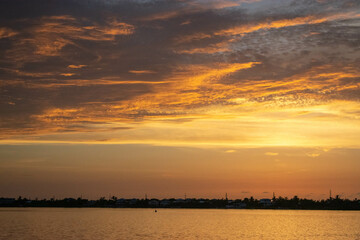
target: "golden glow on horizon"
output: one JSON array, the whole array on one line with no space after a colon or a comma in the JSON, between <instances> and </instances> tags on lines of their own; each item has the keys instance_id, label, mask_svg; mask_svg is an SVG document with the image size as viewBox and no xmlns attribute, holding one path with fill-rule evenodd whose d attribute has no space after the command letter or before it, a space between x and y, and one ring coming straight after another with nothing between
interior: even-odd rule
<instances>
[{"instance_id":1,"label":"golden glow on horizon","mask_svg":"<svg viewBox=\"0 0 360 240\"><path fill-rule=\"evenodd\" d=\"M74 127L73 131L63 133L61 125L65 123L63 119L74 114L80 116L77 109L69 109L65 112L59 108L52 116L46 116L52 124L58 122L51 131L39 132L38 137L31 136L27 138L3 140L3 144L16 143L74 143L97 144L144 144L168 146L217 147L250 147L273 146L314 147L359 147L357 137L360 133L360 127L351 114L351 109L360 105L355 106L346 101L338 101L328 105L299 108L289 111L281 108L275 109L258 109L250 115L244 116L237 116L227 113L222 119L218 115L187 116L192 120L182 122L180 118L173 118L175 122L171 122L171 118L156 118L145 121L140 124L136 123L110 124L105 125L97 124L85 129ZM339 124L338 119L342 119L342 124ZM345 113L346 120L341 116ZM98 119L99 122L107 119ZM57 114L63 116L58 118Z\"/></svg>"},{"instance_id":2,"label":"golden glow on horizon","mask_svg":"<svg viewBox=\"0 0 360 240\"><path fill-rule=\"evenodd\" d=\"M211 66L193 65L180 69L163 82L98 80L97 84L152 84L154 93L145 94L129 101L107 104L101 103L93 105L87 104L81 108L57 109L48 109L44 114L33 116L47 128L33 129L36 138L25 136L15 131L7 133L14 137L2 140L3 143L20 142L56 142L110 144L148 144L178 146L235 146L239 147L260 146L286 146L359 147L357 137L360 133L359 118L354 110L360 108L359 102L321 99L321 94L328 92L359 88L359 83L350 81L346 83L343 79L358 78L360 74L355 68L348 68L347 72L331 71L331 66L323 66L281 81L267 80L255 81L244 81L235 85L220 84L219 80L236 72L251 68L262 63L252 62L248 63ZM72 84L85 85L88 81L76 80ZM313 96L309 95L308 90L321 93ZM108 109L106 114L99 114L104 108ZM144 116L138 115L139 122L134 117L144 111ZM204 99L212 105L203 105ZM82 122L82 128L77 122ZM265 101L268 96L273 97Z\"/></svg>"}]
</instances>

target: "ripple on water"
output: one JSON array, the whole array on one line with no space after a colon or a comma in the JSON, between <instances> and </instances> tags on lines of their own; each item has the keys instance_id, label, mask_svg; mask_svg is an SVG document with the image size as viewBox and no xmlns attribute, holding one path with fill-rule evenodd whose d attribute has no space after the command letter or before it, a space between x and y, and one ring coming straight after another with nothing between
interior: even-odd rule
<instances>
[{"instance_id":1,"label":"ripple on water","mask_svg":"<svg viewBox=\"0 0 360 240\"><path fill-rule=\"evenodd\" d=\"M0 239L23 240L46 240L50 239L57 240L91 240L106 239L110 240L129 239L179 239L183 240L204 239L214 239L218 240L227 239L271 240L275 239L294 240L302 239L311 240L336 240L341 239L348 240L360 239L360 212L352 211L323 211L281 210L221 210L161 209L156 214L150 209L71 209L49 208L6 208L0 208Z\"/></svg>"}]
</instances>

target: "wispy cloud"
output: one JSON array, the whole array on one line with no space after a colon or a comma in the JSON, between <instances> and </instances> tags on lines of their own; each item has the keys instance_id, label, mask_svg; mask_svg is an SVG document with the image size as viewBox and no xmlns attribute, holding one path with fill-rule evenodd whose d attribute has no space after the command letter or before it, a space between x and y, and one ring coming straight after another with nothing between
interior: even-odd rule
<instances>
[{"instance_id":1,"label":"wispy cloud","mask_svg":"<svg viewBox=\"0 0 360 240\"><path fill-rule=\"evenodd\" d=\"M236 151L237 150L229 149L231 150L227 150L224 152L229 153L235 153Z\"/></svg>"},{"instance_id":2,"label":"wispy cloud","mask_svg":"<svg viewBox=\"0 0 360 240\"><path fill-rule=\"evenodd\" d=\"M194 1L187 1L179 2L176 9L174 9L148 15L140 18L143 21L162 21L167 20L185 15L199 13L210 10L215 10L233 7L239 6L243 2L253 2L251 1L244 1L223 0L217 1L213 0L205 1L200 1L196 0Z\"/></svg>"},{"instance_id":3,"label":"wispy cloud","mask_svg":"<svg viewBox=\"0 0 360 240\"><path fill-rule=\"evenodd\" d=\"M344 13L336 14L328 16L320 17L322 16L311 16L299 17L287 19L275 20L271 21L263 22L253 25L254 24L243 25L236 27L231 28L222 30L214 33L214 35L239 35L246 34L264 29L268 30L269 29L274 29L290 27L301 25L318 24L326 22L347 19L355 19L360 17L359 13L355 12L351 12L349 13Z\"/></svg>"},{"instance_id":4,"label":"wispy cloud","mask_svg":"<svg viewBox=\"0 0 360 240\"><path fill-rule=\"evenodd\" d=\"M75 75L74 73L61 73L60 75L67 77L69 77Z\"/></svg>"},{"instance_id":5,"label":"wispy cloud","mask_svg":"<svg viewBox=\"0 0 360 240\"><path fill-rule=\"evenodd\" d=\"M79 69L88 66L86 65L68 65L68 68L77 69Z\"/></svg>"},{"instance_id":6,"label":"wispy cloud","mask_svg":"<svg viewBox=\"0 0 360 240\"><path fill-rule=\"evenodd\" d=\"M320 153L307 153L309 154L305 154L310 157L315 158L320 156Z\"/></svg>"},{"instance_id":7,"label":"wispy cloud","mask_svg":"<svg viewBox=\"0 0 360 240\"><path fill-rule=\"evenodd\" d=\"M20 51L25 48L31 50L33 54L43 56L59 56L62 49L68 45L77 45L76 40L101 41L114 41L116 36L133 34L135 30L133 25L118 21L114 19L109 20L104 26L90 21L79 20L70 16L51 16L32 20L33 24L30 28L26 29L18 33L15 42L16 49L8 50L8 56L10 57L16 55L18 50ZM15 35L16 33L4 30L0 32L7 37Z\"/></svg>"},{"instance_id":8,"label":"wispy cloud","mask_svg":"<svg viewBox=\"0 0 360 240\"><path fill-rule=\"evenodd\" d=\"M129 70L129 73L138 74L148 74L157 73L155 71L147 70Z\"/></svg>"},{"instance_id":9,"label":"wispy cloud","mask_svg":"<svg viewBox=\"0 0 360 240\"><path fill-rule=\"evenodd\" d=\"M279 154L280 153L272 152L266 152L265 155L272 156L278 156Z\"/></svg>"},{"instance_id":10,"label":"wispy cloud","mask_svg":"<svg viewBox=\"0 0 360 240\"><path fill-rule=\"evenodd\" d=\"M18 33L9 28L5 27L0 27L0 39L5 38L9 38L14 36L18 34Z\"/></svg>"}]
</instances>

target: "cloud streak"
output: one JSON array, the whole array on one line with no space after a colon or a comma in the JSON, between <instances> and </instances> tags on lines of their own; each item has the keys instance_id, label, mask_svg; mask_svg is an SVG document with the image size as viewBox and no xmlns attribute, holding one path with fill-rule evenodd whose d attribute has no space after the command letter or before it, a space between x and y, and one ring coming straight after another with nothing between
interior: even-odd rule
<instances>
[{"instance_id":1,"label":"cloud streak","mask_svg":"<svg viewBox=\"0 0 360 240\"><path fill-rule=\"evenodd\" d=\"M356 19L360 17L360 14L356 12L352 12L348 13L344 13L332 15L325 17L318 16L314 16L298 17L290 19L285 19L272 21L264 22L258 24L252 25L251 24L222 30L214 33L214 35L236 35L249 34L249 33L265 29L267 30L272 29L284 28L297 26L302 25L307 25L318 24L331 21L350 19Z\"/></svg>"}]
</instances>

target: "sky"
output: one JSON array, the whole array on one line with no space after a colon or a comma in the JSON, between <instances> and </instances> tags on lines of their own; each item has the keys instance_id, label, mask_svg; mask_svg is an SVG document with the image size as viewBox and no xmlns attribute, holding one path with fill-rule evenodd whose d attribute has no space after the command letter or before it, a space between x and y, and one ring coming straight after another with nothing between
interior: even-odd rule
<instances>
[{"instance_id":1,"label":"sky","mask_svg":"<svg viewBox=\"0 0 360 240\"><path fill-rule=\"evenodd\" d=\"M258 197L295 196L317 199L328 198L330 188L334 194L353 199L360 196L360 2L355 0L75 0L50 1L45 0L2 0L0 4L0 197L78 197L97 198L102 196L137 197L191 197L222 198L227 193L230 198Z\"/></svg>"}]
</instances>

